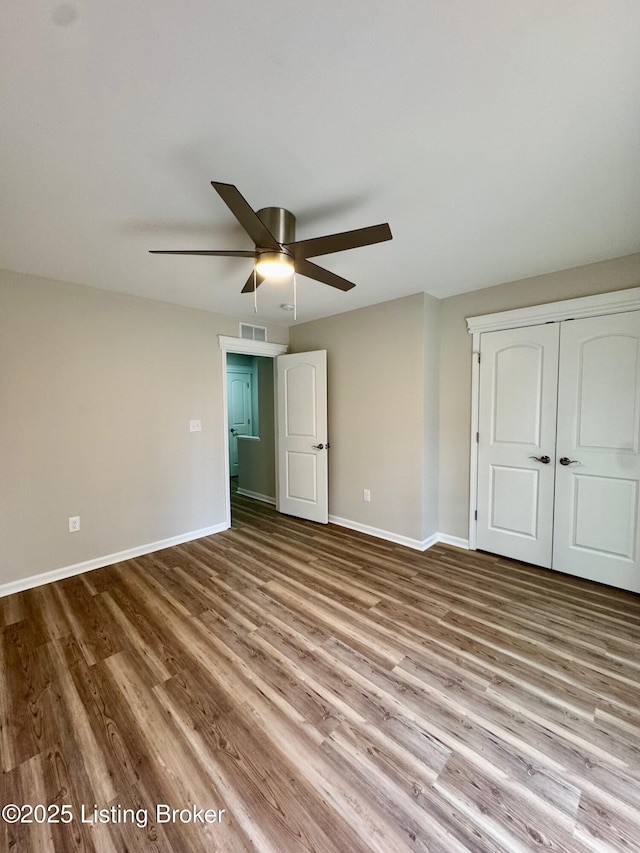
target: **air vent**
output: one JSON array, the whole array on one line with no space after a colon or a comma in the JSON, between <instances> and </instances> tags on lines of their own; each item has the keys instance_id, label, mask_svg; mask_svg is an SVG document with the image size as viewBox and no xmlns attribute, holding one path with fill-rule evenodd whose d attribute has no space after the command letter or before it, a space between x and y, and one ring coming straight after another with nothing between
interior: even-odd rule
<instances>
[{"instance_id":1,"label":"air vent","mask_svg":"<svg viewBox=\"0 0 640 853\"><path fill-rule=\"evenodd\" d=\"M266 327L256 326L244 323L240 323L240 337L243 339L265 342L267 341L267 331Z\"/></svg>"}]
</instances>

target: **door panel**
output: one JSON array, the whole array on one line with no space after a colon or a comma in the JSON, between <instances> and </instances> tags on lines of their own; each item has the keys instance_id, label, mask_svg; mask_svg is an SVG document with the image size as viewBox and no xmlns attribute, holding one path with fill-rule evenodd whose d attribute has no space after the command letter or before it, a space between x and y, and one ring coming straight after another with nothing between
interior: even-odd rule
<instances>
[{"instance_id":1,"label":"door panel","mask_svg":"<svg viewBox=\"0 0 640 853\"><path fill-rule=\"evenodd\" d=\"M281 356L277 360L278 450L278 511L322 523L328 523L328 482L326 350Z\"/></svg>"},{"instance_id":2,"label":"door panel","mask_svg":"<svg viewBox=\"0 0 640 853\"><path fill-rule=\"evenodd\" d=\"M568 465L556 465L556 511L554 531L554 569L634 591L640 592L639 529L640 453L640 311L562 323L558 396L557 457L572 460Z\"/></svg>"},{"instance_id":3,"label":"door panel","mask_svg":"<svg viewBox=\"0 0 640 853\"><path fill-rule=\"evenodd\" d=\"M577 357L578 377L577 398L578 402L577 433L576 448L638 452L638 417L640 410L638 403L638 339L628 335L607 335L581 342L572 357ZM576 332L576 328L564 332L565 337Z\"/></svg>"},{"instance_id":4,"label":"door panel","mask_svg":"<svg viewBox=\"0 0 640 853\"><path fill-rule=\"evenodd\" d=\"M477 543L479 548L546 567L551 566L554 489L554 458L559 327L555 324L481 334L480 394L479 398L478 507ZM545 464L532 458L550 456L550 462Z\"/></svg>"},{"instance_id":5,"label":"door panel","mask_svg":"<svg viewBox=\"0 0 640 853\"><path fill-rule=\"evenodd\" d=\"M518 344L507 345L503 343L503 348L496 352L494 358L494 405L491 440L494 445L503 443L519 445L525 443L537 447L540 443L542 403L544 345Z\"/></svg>"},{"instance_id":6,"label":"door panel","mask_svg":"<svg viewBox=\"0 0 640 853\"><path fill-rule=\"evenodd\" d=\"M637 502L638 484L632 480L602 476L592 476L573 473L575 518L575 524L571 543L572 547L607 557L620 557L633 561L635 546L635 519L637 515Z\"/></svg>"},{"instance_id":7,"label":"door panel","mask_svg":"<svg viewBox=\"0 0 640 853\"><path fill-rule=\"evenodd\" d=\"M238 472L238 460L237 437L241 435L252 435L251 421L252 401L252 374L248 372L227 371L227 402L228 416L230 476L236 476Z\"/></svg>"},{"instance_id":8,"label":"door panel","mask_svg":"<svg viewBox=\"0 0 640 853\"><path fill-rule=\"evenodd\" d=\"M315 503L317 499L317 456L314 454L290 451L286 452L286 498Z\"/></svg>"},{"instance_id":9,"label":"door panel","mask_svg":"<svg viewBox=\"0 0 640 853\"><path fill-rule=\"evenodd\" d=\"M284 373L285 380L283 390L286 398L284 407L285 419L285 434L289 437L311 438L315 439L318 433L317 415L315 403L316 383L317 370L314 364L302 363L287 367Z\"/></svg>"},{"instance_id":10,"label":"door panel","mask_svg":"<svg viewBox=\"0 0 640 853\"><path fill-rule=\"evenodd\" d=\"M536 538L538 513L539 475L538 470L529 470L493 465L491 469L492 479L490 491L491 497L491 506L490 529L532 538ZM515 501L513 495L518 495L520 499Z\"/></svg>"}]
</instances>

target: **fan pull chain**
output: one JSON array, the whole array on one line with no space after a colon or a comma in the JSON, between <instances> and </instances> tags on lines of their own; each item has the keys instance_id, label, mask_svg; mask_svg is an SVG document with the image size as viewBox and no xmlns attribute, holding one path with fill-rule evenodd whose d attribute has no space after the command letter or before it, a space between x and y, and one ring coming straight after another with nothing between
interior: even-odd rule
<instances>
[{"instance_id":1,"label":"fan pull chain","mask_svg":"<svg viewBox=\"0 0 640 853\"><path fill-rule=\"evenodd\" d=\"M293 315L293 319L296 320L297 316L297 277L294 271L293 278L293 304L294 308Z\"/></svg>"},{"instance_id":2,"label":"fan pull chain","mask_svg":"<svg viewBox=\"0 0 640 853\"><path fill-rule=\"evenodd\" d=\"M258 314L257 313L258 309L257 308L257 284L256 277L257 279L255 266L254 264L253 274L254 294L254 313Z\"/></svg>"}]
</instances>

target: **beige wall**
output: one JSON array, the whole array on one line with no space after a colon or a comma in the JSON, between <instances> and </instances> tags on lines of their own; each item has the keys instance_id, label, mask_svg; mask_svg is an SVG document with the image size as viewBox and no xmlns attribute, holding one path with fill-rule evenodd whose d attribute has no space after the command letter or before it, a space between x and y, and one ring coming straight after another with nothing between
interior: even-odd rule
<instances>
[{"instance_id":1,"label":"beige wall","mask_svg":"<svg viewBox=\"0 0 640 853\"><path fill-rule=\"evenodd\" d=\"M238 321L233 318L15 273L0 272L0 584L224 523L224 431L226 427L222 390L222 355L216 335L238 336ZM269 327L269 341L287 342L287 329ZM81 532L68 534L68 516L81 516ZM202 419L202 433L189 433L189 419Z\"/></svg>"},{"instance_id":2,"label":"beige wall","mask_svg":"<svg viewBox=\"0 0 640 853\"><path fill-rule=\"evenodd\" d=\"M621 258L497 286L445 299L441 303L440 444L440 533L468 539L471 384L471 365L472 337L467 333L465 318L478 315L628 288L640 285L640 253Z\"/></svg>"},{"instance_id":3,"label":"beige wall","mask_svg":"<svg viewBox=\"0 0 640 853\"><path fill-rule=\"evenodd\" d=\"M430 313L437 310L438 302L425 294L411 296L290 328L290 351L326 349L328 353L328 411L331 448L329 459L329 513L334 516L419 541L436 530L425 531L425 523L430 525L435 517L437 481L435 444L438 432L426 442L424 433L425 409L437 411L437 371L429 369L429 400L425 405L425 362L434 363L425 353L425 335L428 328L430 353L437 365L436 325ZM424 459L428 451L428 485L423 477ZM371 503L363 502L364 488L371 491ZM423 509L425 493L429 503L428 510Z\"/></svg>"},{"instance_id":4,"label":"beige wall","mask_svg":"<svg viewBox=\"0 0 640 853\"><path fill-rule=\"evenodd\" d=\"M427 539L439 530L439 393L440 371L440 301L424 293L424 326L423 429L423 518L422 539Z\"/></svg>"}]
</instances>

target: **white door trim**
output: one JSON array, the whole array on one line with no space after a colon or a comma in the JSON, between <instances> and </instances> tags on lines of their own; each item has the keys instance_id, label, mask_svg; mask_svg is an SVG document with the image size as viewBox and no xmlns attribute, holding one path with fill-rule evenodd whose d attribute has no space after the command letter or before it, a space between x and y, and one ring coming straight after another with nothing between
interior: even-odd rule
<instances>
[{"instance_id":1,"label":"white door trim","mask_svg":"<svg viewBox=\"0 0 640 853\"><path fill-rule=\"evenodd\" d=\"M466 319L468 332L472 334L546 323L564 320L590 317L636 310L640 310L640 287L549 303L518 309L471 317Z\"/></svg>"},{"instance_id":2,"label":"white door trim","mask_svg":"<svg viewBox=\"0 0 640 853\"><path fill-rule=\"evenodd\" d=\"M288 346L283 344L268 343L227 336L218 335L219 346L221 351L222 367L222 390L223 398L222 403L225 428L223 429L224 447L223 453L224 457L225 509L225 530L231 526L231 514L229 484L230 471L229 466L229 451L228 430L226 425L228 416L227 411L227 352L274 358L288 352ZM273 413L276 420L276 436L277 434L277 409Z\"/></svg>"},{"instance_id":3,"label":"white door trim","mask_svg":"<svg viewBox=\"0 0 640 853\"><path fill-rule=\"evenodd\" d=\"M468 332L472 335L472 385L471 408L469 535L469 550L477 550L477 524L475 516L477 511L478 446L476 439L479 428L479 370L480 336L482 332L495 331L553 322L640 310L640 287L627 289L517 309L466 318Z\"/></svg>"},{"instance_id":4,"label":"white door trim","mask_svg":"<svg viewBox=\"0 0 640 853\"><path fill-rule=\"evenodd\" d=\"M477 439L479 426L479 383L480 355L480 332L474 332L472 339L472 386L471 409L470 467L469 532L468 541L470 550L477 550L477 494L478 472L478 443Z\"/></svg>"},{"instance_id":5,"label":"white door trim","mask_svg":"<svg viewBox=\"0 0 640 853\"><path fill-rule=\"evenodd\" d=\"M271 357L275 357L288 352L288 346L284 344L279 344L256 341L228 336L218 335L220 349L224 352L228 352L258 356Z\"/></svg>"}]
</instances>

